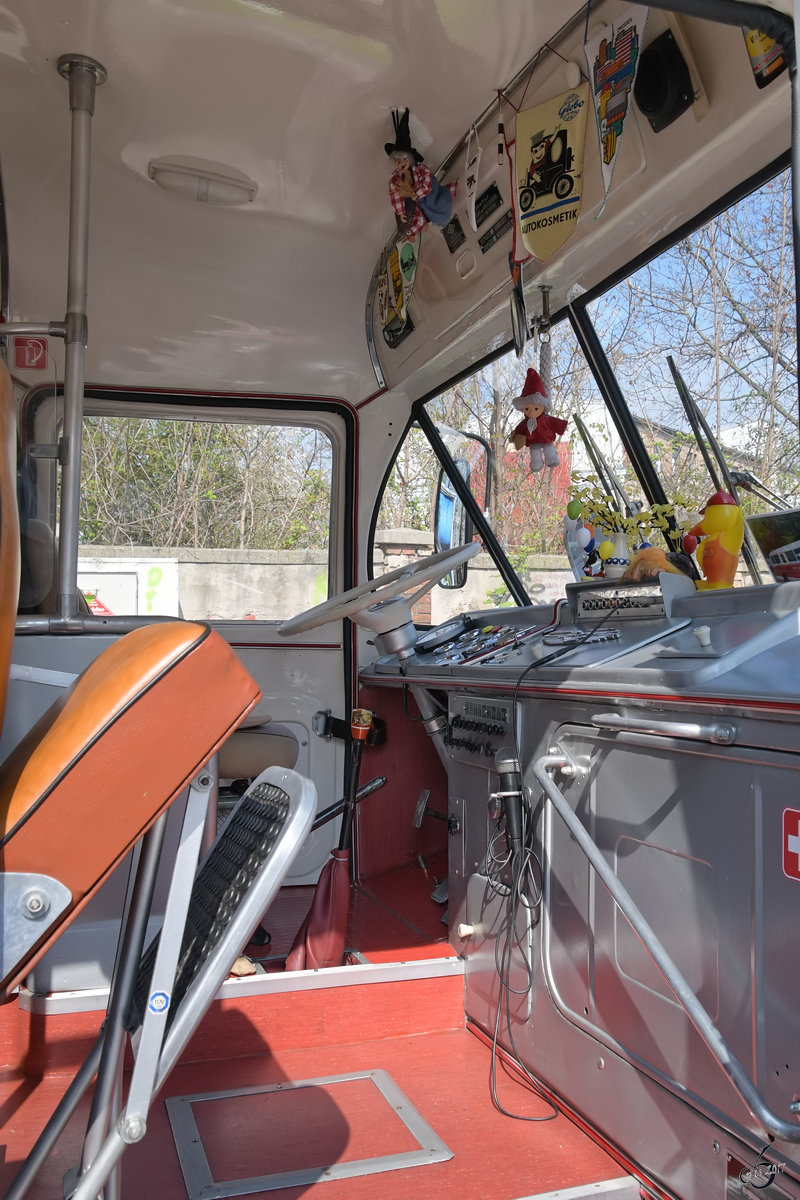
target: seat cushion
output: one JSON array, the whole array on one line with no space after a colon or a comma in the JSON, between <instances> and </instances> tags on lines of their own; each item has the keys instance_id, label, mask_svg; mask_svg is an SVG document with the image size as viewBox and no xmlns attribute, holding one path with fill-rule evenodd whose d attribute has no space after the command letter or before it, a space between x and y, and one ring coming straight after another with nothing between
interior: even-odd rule
<instances>
[{"instance_id":1,"label":"seat cushion","mask_svg":"<svg viewBox=\"0 0 800 1200\"><path fill-rule=\"evenodd\" d=\"M0 871L45 873L61 881L73 895L56 928L48 930L26 961L0 984L6 990L23 977L137 841L260 699L260 691L225 641L206 626L188 622L165 622L136 629L110 646L81 675L37 723L0 768Z\"/></svg>"}]
</instances>

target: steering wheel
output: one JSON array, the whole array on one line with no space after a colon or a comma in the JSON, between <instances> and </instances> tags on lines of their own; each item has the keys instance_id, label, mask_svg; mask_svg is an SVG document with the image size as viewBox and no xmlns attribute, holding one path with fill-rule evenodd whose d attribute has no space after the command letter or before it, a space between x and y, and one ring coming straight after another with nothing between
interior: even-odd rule
<instances>
[{"instance_id":1,"label":"steering wheel","mask_svg":"<svg viewBox=\"0 0 800 1200\"><path fill-rule=\"evenodd\" d=\"M281 623L277 632L284 637L306 632L329 622L353 616L373 606L378 609L380 605L409 590L413 583L418 582L422 585L406 599L409 608L447 574L476 555L482 549L477 542L438 553L369 580L346 592Z\"/></svg>"}]
</instances>

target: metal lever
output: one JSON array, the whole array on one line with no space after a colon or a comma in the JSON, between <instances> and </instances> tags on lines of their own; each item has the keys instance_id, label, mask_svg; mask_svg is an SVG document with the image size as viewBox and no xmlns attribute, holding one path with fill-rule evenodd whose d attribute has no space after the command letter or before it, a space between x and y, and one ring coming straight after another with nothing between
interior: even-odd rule
<instances>
[{"instance_id":1,"label":"metal lever","mask_svg":"<svg viewBox=\"0 0 800 1200\"><path fill-rule=\"evenodd\" d=\"M711 1053L722 1068L751 1113L767 1132L780 1139L795 1143L800 1142L800 1124L786 1121L772 1112L702 1005L625 887L607 862L602 853L547 772L567 765L569 761L564 753L543 755L534 763L533 774L605 886L649 953Z\"/></svg>"},{"instance_id":2,"label":"metal lever","mask_svg":"<svg viewBox=\"0 0 800 1200\"><path fill-rule=\"evenodd\" d=\"M659 736L680 738L731 746L736 740L737 734L736 726L727 722L713 722L706 724L687 722L660 721L652 719L628 717L615 713L592 714L590 720L594 727L616 731L627 731L645 733Z\"/></svg>"}]
</instances>

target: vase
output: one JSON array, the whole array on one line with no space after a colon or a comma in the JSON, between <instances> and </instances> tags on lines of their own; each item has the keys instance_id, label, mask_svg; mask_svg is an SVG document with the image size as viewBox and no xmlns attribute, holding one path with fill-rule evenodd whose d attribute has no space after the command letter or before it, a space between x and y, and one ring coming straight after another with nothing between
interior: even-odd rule
<instances>
[{"instance_id":1,"label":"vase","mask_svg":"<svg viewBox=\"0 0 800 1200\"><path fill-rule=\"evenodd\" d=\"M605 560L604 569L604 576L608 579L618 579L623 575L630 563L630 555L626 534L620 531L614 533L613 538L614 549L611 555Z\"/></svg>"}]
</instances>

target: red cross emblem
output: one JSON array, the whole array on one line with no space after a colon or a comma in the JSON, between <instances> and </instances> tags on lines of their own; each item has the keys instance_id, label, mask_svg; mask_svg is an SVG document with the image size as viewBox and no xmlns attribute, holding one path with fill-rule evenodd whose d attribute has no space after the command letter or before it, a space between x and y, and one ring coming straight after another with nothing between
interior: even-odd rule
<instances>
[{"instance_id":1,"label":"red cross emblem","mask_svg":"<svg viewBox=\"0 0 800 1200\"><path fill-rule=\"evenodd\" d=\"M783 811L783 872L787 877L800 880L800 811L788 808Z\"/></svg>"}]
</instances>

